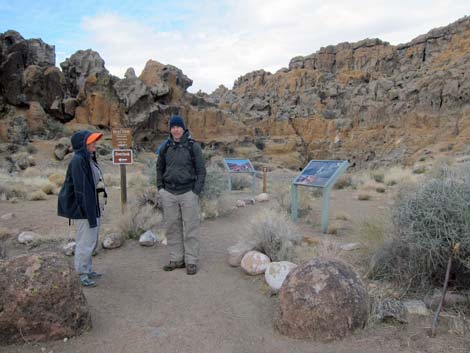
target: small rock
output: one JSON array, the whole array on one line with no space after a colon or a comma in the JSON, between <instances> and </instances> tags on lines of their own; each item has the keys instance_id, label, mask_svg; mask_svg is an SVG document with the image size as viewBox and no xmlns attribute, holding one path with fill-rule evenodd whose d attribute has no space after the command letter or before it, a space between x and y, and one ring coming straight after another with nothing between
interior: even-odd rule
<instances>
[{"instance_id":1,"label":"small rock","mask_svg":"<svg viewBox=\"0 0 470 353\"><path fill-rule=\"evenodd\" d=\"M273 262L269 263L265 272L265 279L267 283L273 291L277 292L281 287L285 279L291 270L298 266L292 262L286 261L279 262Z\"/></svg>"},{"instance_id":2,"label":"small rock","mask_svg":"<svg viewBox=\"0 0 470 353\"><path fill-rule=\"evenodd\" d=\"M385 298L378 306L377 311L377 315L379 319L384 321L387 320L392 319L402 323L406 323L408 322L406 309L404 305L401 301L391 298Z\"/></svg>"},{"instance_id":3,"label":"small rock","mask_svg":"<svg viewBox=\"0 0 470 353\"><path fill-rule=\"evenodd\" d=\"M249 204L253 205L257 202L256 201L254 198L248 198L250 199L245 199L243 200L247 206Z\"/></svg>"},{"instance_id":4,"label":"small rock","mask_svg":"<svg viewBox=\"0 0 470 353\"><path fill-rule=\"evenodd\" d=\"M420 300L408 300L403 302L403 304L408 314L413 315L417 315L426 316L430 314L430 313L426 306L424 302Z\"/></svg>"},{"instance_id":5,"label":"small rock","mask_svg":"<svg viewBox=\"0 0 470 353\"><path fill-rule=\"evenodd\" d=\"M30 244L38 240L40 236L36 233L31 231L22 231L18 236L18 242L22 244Z\"/></svg>"},{"instance_id":6,"label":"small rock","mask_svg":"<svg viewBox=\"0 0 470 353\"><path fill-rule=\"evenodd\" d=\"M246 207L246 203L242 200L237 200L236 202L236 206L240 208L242 207Z\"/></svg>"},{"instance_id":7,"label":"small rock","mask_svg":"<svg viewBox=\"0 0 470 353\"><path fill-rule=\"evenodd\" d=\"M14 213L7 213L5 214L0 217L2 221L3 220L10 220L16 217Z\"/></svg>"},{"instance_id":8,"label":"small rock","mask_svg":"<svg viewBox=\"0 0 470 353\"><path fill-rule=\"evenodd\" d=\"M247 274L254 275L263 274L265 271L268 265L271 261L270 261L269 257L262 253L257 251L248 251L243 257L241 261L241 267Z\"/></svg>"},{"instance_id":9,"label":"small rock","mask_svg":"<svg viewBox=\"0 0 470 353\"><path fill-rule=\"evenodd\" d=\"M67 256L73 256L75 251L76 243L74 242L70 242L65 245L64 245L62 249L63 253Z\"/></svg>"},{"instance_id":10,"label":"small rock","mask_svg":"<svg viewBox=\"0 0 470 353\"><path fill-rule=\"evenodd\" d=\"M148 230L139 237L139 243L141 246L145 246L150 247L155 245L156 243L157 238L153 232L149 230Z\"/></svg>"},{"instance_id":11,"label":"small rock","mask_svg":"<svg viewBox=\"0 0 470 353\"><path fill-rule=\"evenodd\" d=\"M237 267L240 266L241 261L243 257L247 252L252 250L256 247L254 243L246 242L240 242L237 244L232 246L227 249L227 261L229 265L233 267Z\"/></svg>"},{"instance_id":12,"label":"small rock","mask_svg":"<svg viewBox=\"0 0 470 353\"><path fill-rule=\"evenodd\" d=\"M124 242L123 238L120 234L114 233L110 233L105 236L102 242L102 244L103 248L108 249L114 249L122 246L123 242Z\"/></svg>"},{"instance_id":13,"label":"small rock","mask_svg":"<svg viewBox=\"0 0 470 353\"><path fill-rule=\"evenodd\" d=\"M255 201L258 202L265 202L269 201L269 194L265 193L262 193L260 194L255 197Z\"/></svg>"},{"instance_id":14,"label":"small rock","mask_svg":"<svg viewBox=\"0 0 470 353\"><path fill-rule=\"evenodd\" d=\"M340 246L340 249L344 251L350 251L360 249L362 247L360 243L348 243Z\"/></svg>"}]
</instances>

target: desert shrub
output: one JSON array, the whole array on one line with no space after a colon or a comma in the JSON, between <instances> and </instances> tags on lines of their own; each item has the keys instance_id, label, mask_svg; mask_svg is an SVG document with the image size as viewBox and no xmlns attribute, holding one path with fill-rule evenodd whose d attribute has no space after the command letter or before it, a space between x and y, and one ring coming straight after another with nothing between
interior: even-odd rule
<instances>
[{"instance_id":1,"label":"desert shrub","mask_svg":"<svg viewBox=\"0 0 470 353\"><path fill-rule=\"evenodd\" d=\"M375 189L376 192L379 193L385 193L386 189L384 186L377 186Z\"/></svg>"},{"instance_id":2,"label":"desert shrub","mask_svg":"<svg viewBox=\"0 0 470 353\"><path fill-rule=\"evenodd\" d=\"M344 189L350 187L352 184L352 179L351 175L347 174L342 174L344 175L340 176L336 182L333 187L335 189Z\"/></svg>"},{"instance_id":3,"label":"desert shrub","mask_svg":"<svg viewBox=\"0 0 470 353\"><path fill-rule=\"evenodd\" d=\"M57 189L57 185L51 182L47 182L41 186L41 189L45 194L50 195L56 193Z\"/></svg>"},{"instance_id":4,"label":"desert shrub","mask_svg":"<svg viewBox=\"0 0 470 353\"><path fill-rule=\"evenodd\" d=\"M2 183L0 185L0 199L4 200L19 199L26 199L27 194L25 189L24 186L18 185L17 184L9 185Z\"/></svg>"},{"instance_id":5,"label":"desert shrub","mask_svg":"<svg viewBox=\"0 0 470 353\"><path fill-rule=\"evenodd\" d=\"M378 183L383 183L384 181L385 176L385 172L382 170L375 170L371 172L371 176L374 181Z\"/></svg>"},{"instance_id":6,"label":"desert shrub","mask_svg":"<svg viewBox=\"0 0 470 353\"><path fill-rule=\"evenodd\" d=\"M424 174L426 171L426 167L424 166L417 166L412 170L413 174Z\"/></svg>"},{"instance_id":7,"label":"desert shrub","mask_svg":"<svg viewBox=\"0 0 470 353\"><path fill-rule=\"evenodd\" d=\"M37 190L33 192L28 196L28 200L33 201L40 201L48 199L46 193L42 190Z\"/></svg>"},{"instance_id":8,"label":"desert shrub","mask_svg":"<svg viewBox=\"0 0 470 353\"><path fill-rule=\"evenodd\" d=\"M338 220L347 221L351 219L351 216L348 214L344 212L340 212L336 214L335 219Z\"/></svg>"},{"instance_id":9,"label":"desert shrub","mask_svg":"<svg viewBox=\"0 0 470 353\"><path fill-rule=\"evenodd\" d=\"M204 188L201 194L201 200L213 200L219 198L226 189L227 187L227 176L223 169L214 166L207 167Z\"/></svg>"},{"instance_id":10,"label":"desert shrub","mask_svg":"<svg viewBox=\"0 0 470 353\"><path fill-rule=\"evenodd\" d=\"M127 179L127 183L128 187L137 188L143 187L147 185L148 185L148 181L144 175L138 172L137 173L133 173L128 175Z\"/></svg>"},{"instance_id":11,"label":"desert shrub","mask_svg":"<svg viewBox=\"0 0 470 353\"><path fill-rule=\"evenodd\" d=\"M294 246L300 242L301 238L295 231L286 214L275 210L266 210L260 213L252 220L251 225L252 238L256 240L257 245L257 249L264 253L273 261L294 261L295 255L295 250Z\"/></svg>"},{"instance_id":12,"label":"desert shrub","mask_svg":"<svg viewBox=\"0 0 470 353\"><path fill-rule=\"evenodd\" d=\"M371 195L367 193L363 192L360 192L358 196L358 200L362 201L366 201L371 200Z\"/></svg>"},{"instance_id":13,"label":"desert shrub","mask_svg":"<svg viewBox=\"0 0 470 353\"><path fill-rule=\"evenodd\" d=\"M287 212L289 215L291 212L291 184L284 182L274 182L269 184L270 195L272 195L272 199L276 202L281 212ZM298 197L297 202L298 212L298 216L302 217L308 214L312 209L312 205L316 197L321 197L321 190L316 188L306 187L298 187Z\"/></svg>"},{"instance_id":14,"label":"desert shrub","mask_svg":"<svg viewBox=\"0 0 470 353\"><path fill-rule=\"evenodd\" d=\"M119 186L120 184L120 177L116 175L112 174L106 174L104 175L105 185L109 187L115 186Z\"/></svg>"},{"instance_id":15,"label":"desert shrub","mask_svg":"<svg viewBox=\"0 0 470 353\"><path fill-rule=\"evenodd\" d=\"M253 178L251 174L232 174L231 181L232 190L240 190L247 189L252 187Z\"/></svg>"},{"instance_id":16,"label":"desert shrub","mask_svg":"<svg viewBox=\"0 0 470 353\"><path fill-rule=\"evenodd\" d=\"M138 207L137 205L129 205L128 211L118 219L117 223L117 227L120 234L126 238L133 239L137 238L147 230L151 230L155 231L159 224L161 223L162 219L161 213L157 212L151 205L147 205L142 207Z\"/></svg>"},{"instance_id":17,"label":"desert shrub","mask_svg":"<svg viewBox=\"0 0 470 353\"><path fill-rule=\"evenodd\" d=\"M138 191L136 195L136 203L139 208L148 205L152 206L155 209L161 209L160 197L158 193L158 190L156 186L152 185L153 186L146 187L139 190Z\"/></svg>"},{"instance_id":18,"label":"desert shrub","mask_svg":"<svg viewBox=\"0 0 470 353\"><path fill-rule=\"evenodd\" d=\"M386 186L401 185L407 183L411 183L416 182L417 178L417 176L413 174L412 173L409 169L403 169L405 168L395 166L391 168L385 173L384 182Z\"/></svg>"},{"instance_id":19,"label":"desert shrub","mask_svg":"<svg viewBox=\"0 0 470 353\"><path fill-rule=\"evenodd\" d=\"M423 289L433 285L441 284L444 279L448 260L454 245L460 242L460 250L454 261L452 277L454 285L463 286L470 284L470 232L470 166L467 164L459 168L445 168L441 173L439 178L429 177L418 185L410 185L401 189L395 203L392 208L393 239L384 246L375 256L371 273L377 278L388 278L408 283L410 288Z\"/></svg>"},{"instance_id":20,"label":"desert shrub","mask_svg":"<svg viewBox=\"0 0 470 353\"><path fill-rule=\"evenodd\" d=\"M156 159L147 159L145 162L144 173L148 178L148 183L156 186Z\"/></svg>"},{"instance_id":21,"label":"desert shrub","mask_svg":"<svg viewBox=\"0 0 470 353\"><path fill-rule=\"evenodd\" d=\"M26 147L26 152L30 153L28 154L33 154L37 152L38 150L36 146L30 143Z\"/></svg>"},{"instance_id":22,"label":"desert shrub","mask_svg":"<svg viewBox=\"0 0 470 353\"><path fill-rule=\"evenodd\" d=\"M71 133L69 130L65 128L63 124L56 120L52 119L48 119L46 122L45 126L45 130L44 137L49 140L71 135Z\"/></svg>"},{"instance_id":23,"label":"desert shrub","mask_svg":"<svg viewBox=\"0 0 470 353\"><path fill-rule=\"evenodd\" d=\"M50 175L49 174L48 179L49 181L55 184L59 187L63 184L65 180L65 176L63 174L55 173L54 173Z\"/></svg>"}]
</instances>

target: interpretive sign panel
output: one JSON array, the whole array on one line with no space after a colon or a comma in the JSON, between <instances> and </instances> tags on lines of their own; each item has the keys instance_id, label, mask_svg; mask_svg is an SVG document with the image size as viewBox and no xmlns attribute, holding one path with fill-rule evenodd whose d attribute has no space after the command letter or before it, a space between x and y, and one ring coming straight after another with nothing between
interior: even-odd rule
<instances>
[{"instance_id":1,"label":"interpretive sign panel","mask_svg":"<svg viewBox=\"0 0 470 353\"><path fill-rule=\"evenodd\" d=\"M230 173L255 173L255 171L252 164L250 160L246 159L224 159L224 163L227 169Z\"/></svg>"},{"instance_id":2,"label":"interpretive sign panel","mask_svg":"<svg viewBox=\"0 0 470 353\"><path fill-rule=\"evenodd\" d=\"M294 181L294 184L310 186L319 187L325 187L330 179L333 177L340 167L345 161L326 160L328 161L312 160L301 173Z\"/></svg>"}]
</instances>

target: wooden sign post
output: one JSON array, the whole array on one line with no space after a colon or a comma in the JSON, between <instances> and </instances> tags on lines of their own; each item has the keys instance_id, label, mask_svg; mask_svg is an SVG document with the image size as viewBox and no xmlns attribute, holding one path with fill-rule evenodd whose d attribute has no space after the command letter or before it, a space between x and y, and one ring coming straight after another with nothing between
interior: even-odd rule
<instances>
[{"instance_id":1,"label":"wooden sign post","mask_svg":"<svg viewBox=\"0 0 470 353\"><path fill-rule=\"evenodd\" d=\"M127 185L126 168L126 164L132 164L133 160L132 151L130 148L132 147L132 130L129 128L117 128L112 130L112 145L114 149L113 152L113 164L120 164L121 188L121 213L123 214L127 212Z\"/></svg>"},{"instance_id":2,"label":"wooden sign post","mask_svg":"<svg viewBox=\"0 0 470 353\"><path fill-rule=\"evenodd\" d=\"M267 191L267 168L265 167L263 167L263 193L266 193Z\"/></svg>"}]
</instances>

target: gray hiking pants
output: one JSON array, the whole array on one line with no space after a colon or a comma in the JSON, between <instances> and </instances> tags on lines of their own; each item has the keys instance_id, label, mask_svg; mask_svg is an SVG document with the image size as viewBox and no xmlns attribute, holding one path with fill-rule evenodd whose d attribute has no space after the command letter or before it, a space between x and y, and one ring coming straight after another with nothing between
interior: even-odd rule
<instances>
[{"instance_id":1,"label":"gray hiking pants","mask_svg":"<svg viewBox=\"0 0 470 353\"><path fill-rule=\"evenodd\" d=\"M200 222L199 211L199 197L191 191L178 195L173 194L161 188L160 193L162 201L164 219L166 224L166 233L168 249L169 249L170 261L180 262L184 260L186 264L197 264L199 256Z\"/></svg>"},{"instance_id":2,"label":"gray hiking pants","mask_svg":"<svg viewBox=\"0 0 470 353\"><path fill-rule=\"evenodd\" d=\"M77 229L76 236L76 241L75 254L74 261L75 269L79 274L81 279L92 272L92 257L93 251L97 248L98 244L98 236L100 224L100 220L98 217L97 222L97 227L93 228L90 228L89 223L87 219L83 219L75 220L76 225Z\"/></svg>"}]
</instances>

